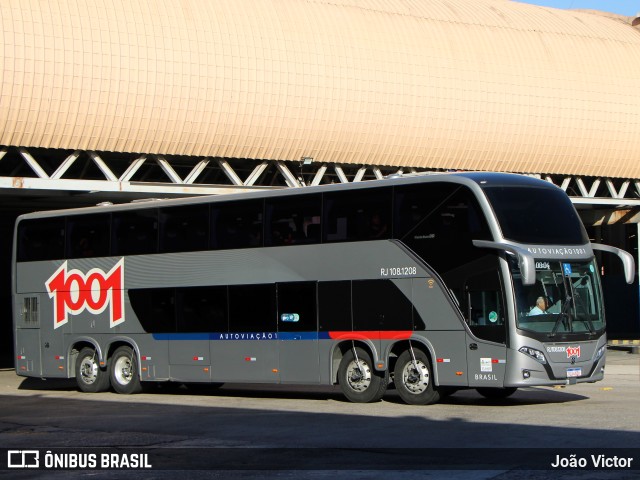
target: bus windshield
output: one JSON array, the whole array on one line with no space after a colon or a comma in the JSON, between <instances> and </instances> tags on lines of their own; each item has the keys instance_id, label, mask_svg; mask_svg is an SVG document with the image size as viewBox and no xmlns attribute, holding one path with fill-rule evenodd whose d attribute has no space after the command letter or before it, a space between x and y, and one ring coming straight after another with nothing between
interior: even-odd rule
<instances>
[{"instance_id":1,"label":"bus windshield","mask_svg":"<svg viewBox=\"0 0 640 480\"><path fill-rule=\"evenodd\" d=\"M506 239L525 244L568 245L584 245L589 241L579 217L567 196L562 190L555 188L521 188L504 186L506 187L488 187L484 189L499 222L502 233Z\"/></svg>"},{"instance_id":2,"label":"bus windshield","mask_svg":"<svg viewBox=\"0 0 640 480\"><path fill-rule=\"evenodd\" d=\"M605 327L599 280L596 267L593 261L586 262L536 261L536 283L528 287L522 284L520 272L515 261L511 260L511 269L516 297L517 325L519 329L546 335L549 339L560 333L593 334L602 332Z\"/></svg>"}]
</instances>

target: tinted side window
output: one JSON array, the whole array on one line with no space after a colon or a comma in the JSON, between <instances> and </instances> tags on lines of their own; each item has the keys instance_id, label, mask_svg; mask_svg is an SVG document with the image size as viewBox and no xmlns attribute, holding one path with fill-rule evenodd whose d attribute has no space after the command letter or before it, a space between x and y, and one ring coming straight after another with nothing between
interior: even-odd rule
<instances>
[{"instance_id":1,"label":"tinted side window","mask_svg":"<svg viewBox=\"0 0 640 480\"><path fill-rule=\"evenodd\" d=\"M112 255L127 255L150 254L157 253L158 245L158 213L157 209L141 209L143 210L121 212L113 213L112 220Z\"/></svg>"},{"instance_id":2,"label":"tinted side window","mask_svg":"<svg viewBox=\"0 0 640 480\"><path fill-rule=\"evenodd\" d=\"M323 235L324 241L329 242L375 240L391 238L391 206L392 202L391 187L370 190L352 191L325 194L324 207L324 228Z\"/></svg>"},{"instance_id":3,"label":"tinted side window","mask_svg":"<svg viewBox=\"0 0 640 480\"><path fill-rule=\"evenodd\" d=\"M227 286L217 286L215 287L198 287L180 288L176 289L177 319L177 328L178 332L228 332L227 307Z\"/></svg>"},{"instance_id":4,"label":"tinted side window","mask_svg":"<svg viewBox=\"0 0 640 480\"><path fill-rule=\"evenodd\" d=\"M318 287L319 319L319 330L324 332L333 331L352 331L351 304L351 281L334 281L332 282L319 282Z\"/></svg>"},{"instance_id":5,"label":"tinted side window","mask_svg":"<svg viewBox=\"0 0 640 480\"><path fill-rule=\"evenodd\" d=\"M275 300L275 285L270 284L268 285L251 285L229 286L229 332L277 332Z\"/></svg>"},{"instance_id":6,"label":"tinted side window","mask_svg":"<svg viewBox=\"0 0 640 480\"><path fill-rule=\"evenodd\" d=\"M18 227L17 261L34 261L60 259L64 258L65 218L52 218L50 219L37 219L21 221Z\"/></svg>"},{"instance_id":7,"label":"tinted side window","mask_svg":"<svg viewBox=\"0 0 640 480\"><path fill-rule=\"evenodd\" d=\"M266 202L267 227L265 245L269 246L320 243L321 205L321 195L301 195L292 197L271 199Z\"/></svg>"},{"instance_id":8,"label":"tinted side window","mask_svg":"<svg viewBox=\"0 0 640 480\"><path fill-rule=\"evenodd\" d=\"M98 214L94 215L89 215L69 216L67 219L66 252L67 258L79 258L109 256L110 252L110 226L111 218L110 214Z\"/></svg>"},{"instance_id":9,"label":"tinted side window","mask_svg":"<svg viewBox=\"0 0 640 480\"><path fill-rule=\"evenodd\" d=\"M128 291L130 301L131 305L143 328L148 333L176 333L175 297L175 289L171 288L154 288L150 289L133 289Z\"/></svg>"},{"instance_id":10,"label":"tinted side window","mask_svg":"<svg viewBox=\"0 0 640 480\"><path fill-rule=\"evenodd\" d=\"M195 205L182 207L160 208L159 213L160 234L159 241L159 253L179 252L183 251L185 252L203 250L208 249L209 225L209 210L208 205Z\"/></svg>"},{"instance_id":11,"label":"tinted side window","mask_svg":"<svg viewBox=\"0 0 640 480\"><path fill-rule=\"evenodd\" d=\"M293 283L282 283L277 285L278 299L278 331L291 332L317 331L316 285L316 282L295 282Z\"/></svg>"},{"instance_id":12,"label":"tinted side window","mask_svg":"<svg viewBox=\"0 0 640 480\"><path fill-rule=\"evenodd\" d=\"M413 330L412 313L412 305L410 301L391 280L363 280L353 282L353 306L354 330L383 330L390 331Z\"/></svg>"},{"instance_id":13,"label":"tinted side window","mask_svg":"<svg viewBox=\"0 0 640 480\"><path fill-rule=\"evenodd\" d=\"M225 204L212 204L211 209L211 240L210 245L212 249L225 249L258 247L262 245L263 211L263 200L248 201Z\"/></svg>"},{"instance_id":14,"label":"tinted side window","mask_svg":"<svg viewBox=\"0 0 640 480\"><path fill-rule=\"evenodd\" d=\"M484 216L473 194L467 187L455 184L431 183L422 185L397 187L394 205L395 211L395 227L396 237L405 243L441 274L469 262L483 253L471 244L474 239L491 239L490 232Z\"/></svg>"}]
</instances>

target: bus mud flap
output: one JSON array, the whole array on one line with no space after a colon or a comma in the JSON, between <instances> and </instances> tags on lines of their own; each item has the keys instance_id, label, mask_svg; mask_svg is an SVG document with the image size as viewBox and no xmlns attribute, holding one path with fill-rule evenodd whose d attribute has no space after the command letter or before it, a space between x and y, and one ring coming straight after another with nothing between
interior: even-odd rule
<instances>
[{"instance_id":1,"label":"bus mud flap","mask_svg":"<svg viewBox=\"0 0 640 480\"><path fill-rule=\"evenodd\" d=\"M352 339L352 349L357 367L358 367L358 370L360 370L360 364L355 345L355 343Z\"/></svg>"},{"instance_id":2,"label":"bus mud flap","mask_svg":"<svg viewBox=\"0 0 640 480\"><path fill-rule=\"evenodd\" d=\"M410 339L408 340L409 344L409 349L411 356L413 365L417 373L419 371L415 355L413 347Z\"/></svg>"}]
</instances>

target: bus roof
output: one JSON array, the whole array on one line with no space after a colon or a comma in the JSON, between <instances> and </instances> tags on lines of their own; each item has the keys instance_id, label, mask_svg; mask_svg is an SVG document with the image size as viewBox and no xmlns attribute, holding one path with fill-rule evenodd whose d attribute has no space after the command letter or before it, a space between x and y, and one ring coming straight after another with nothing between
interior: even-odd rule
<instances>
[{"instance_id":1,"label":"bus roof","mask_svg":"<svg viewBox=\"0 0 640 480\"><path fill-rule=\"evenodd\" d=\"M441 173L393 175L380 180L363 181L363 182L329 184L299 188L287 188L272 190L216 195L211 195L172 199L151 199L119 204L111 204L59 210L41 211L24 214L18 217L18 221L33 218L46 218L60 216L99 213L108 213L116 211L202 204L279 197L348 190L370 189L391 186L438 182L446 182L463 184L473 188L485 188L491 186L513 186L547 188L559 188L552 184L534 177L516 174L491 172L445 172Z\"/></svg>"}]
</instances>

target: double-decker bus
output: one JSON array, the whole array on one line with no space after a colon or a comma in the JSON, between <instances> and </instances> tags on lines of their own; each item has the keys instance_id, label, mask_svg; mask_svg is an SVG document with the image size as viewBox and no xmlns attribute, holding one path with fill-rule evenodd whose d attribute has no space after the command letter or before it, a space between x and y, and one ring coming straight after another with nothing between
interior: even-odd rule
<instances>
[{"instance_id":1,"label":"double-decker bus","mask_svg":"<svg viewBox=\"0 0 640 480\"><path fill-rule=\"evenodd\" d=\"M156 201L27 214L17 220L14 239L13 288L16 370L20 376L75 378L81 391L136 393L148 382L219 383L338 384L346 397L353 402L379 401L391 384L408 404L430 404L458 389L474 388L487 397L507 397L519 387L595 382L603 378L606 353L605 319L600 279L593 249L615 252L623 261L628 283L635 278L634 258L619 249L591 243L568 195L550 183L525 176L489 173L455 173L208 197Z\"/></svg>"}]
</instances>

